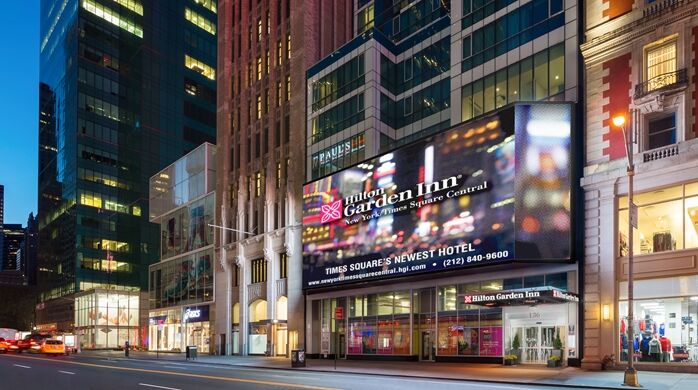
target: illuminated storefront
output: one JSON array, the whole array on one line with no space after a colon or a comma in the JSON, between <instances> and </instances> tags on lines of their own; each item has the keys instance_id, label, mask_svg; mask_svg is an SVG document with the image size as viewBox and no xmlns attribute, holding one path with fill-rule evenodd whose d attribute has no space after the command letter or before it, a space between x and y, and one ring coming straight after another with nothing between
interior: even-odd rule
<instances>
[{"instance_id":1,"label":"illuminated storefront","mask_svg":"<svg viewBox=\"0 0 698 390\"><path fill-rule=\"evenodd\" d=\"M515 348L523 363L545 363L555 348L565 361L578 359L578 275L572 242L571 104L523 104L509 107L492 116L464 124L305 185L303 222L304 286L307 292L307 316L312 322L307 351L311 356L374 357L432 360L497 361ZM337 308L346 314L341 320L334 320Z\"/></svg>"},{"instance_id":2,"label":"illuminated storefront","mask_svg":"<svg viewBox=\"0 0 698 390\"><path fill-rule=\"evenodd\" d=\"M693 259L698 249L698 181L636 193L633 200L638 209L638 224L633 245L635 266L640 278L634 282L634 311L633 336L626 334L629 327L627 293L627 283L621 274L618 282L619 302L617 309L616 329L619 341L617 355L620 360L627 361L631 342L635 349L634 360L641 363L698 363L698 275L685 273L695 267ZM626 196L618 197L618 261L626 271L628 248L628 200Z\"/></svg>"},{"instance_id":3,"label":"illuminated storefront","mask_svg":"<svg viewBox=\"0 0 698 390\"><path fill-rule=\"evenodd\" d=\"M149 326L150 350L154 351L173 352L184 352L187 346L197 346L199 353L210 353L210 336L209 305L204 306L182 307L174 309L155 311L150 311Z\"/></svg>"},{"instance_id":4,"label":"illuminated storefront","mask_svg":"<svg viewBox=\"0 0 698 390\"><path fill-rule=\"evenodd\" d=\"M96 289L83 293L77 294L75 300L75 316L76 332L81 349L101 349L122 347L127 340L133 346L141 346L139 334L139 321L140 293L136 292Z\"/></svg>"}]
</instances>

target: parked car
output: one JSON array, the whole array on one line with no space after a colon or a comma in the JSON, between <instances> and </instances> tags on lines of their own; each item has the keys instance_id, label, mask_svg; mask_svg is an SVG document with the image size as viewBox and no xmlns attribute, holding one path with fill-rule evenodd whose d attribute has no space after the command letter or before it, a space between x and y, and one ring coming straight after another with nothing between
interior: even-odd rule
<instances>
[{"instance_id":1,"label":"parked car","mask_svg":"<svg viewBox=\"0 0 698 390\"><path fill-rule=\"evenodd\" d=\"M64 355L68 355L65 345L62 340L54 339L45 339L41 344L40 349L40 353L51 355L57 355L59 354Z\"/></svg>"}]
</instances>

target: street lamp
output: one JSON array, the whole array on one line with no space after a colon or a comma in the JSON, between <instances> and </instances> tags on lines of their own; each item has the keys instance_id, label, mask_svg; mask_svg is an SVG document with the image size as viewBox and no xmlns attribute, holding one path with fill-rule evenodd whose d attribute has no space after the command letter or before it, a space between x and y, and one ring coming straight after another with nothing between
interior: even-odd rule
<instances>
[{"instance_id":1,"label":"street lamp","mask_svg":"<svg viewBox=\"0 0 698 390\"><path fill-rule=\"evenodd\" d=\"M634 168L632 144L633 144L632 134L627 134L626 119L624 115L619 115L612 118L612 123L622 131L625 143L627 160L628 192L629 215L628 234L628 323L627 331L628 333L628 351L627 366L624 376L624 385L636 387L640 386L638 379L637 372L633 364L634 352L634 328L633 324L634 320L633 283L633 228L637 228L637 209L633 201L633 190Z\"/></svg>"}]
</instances>

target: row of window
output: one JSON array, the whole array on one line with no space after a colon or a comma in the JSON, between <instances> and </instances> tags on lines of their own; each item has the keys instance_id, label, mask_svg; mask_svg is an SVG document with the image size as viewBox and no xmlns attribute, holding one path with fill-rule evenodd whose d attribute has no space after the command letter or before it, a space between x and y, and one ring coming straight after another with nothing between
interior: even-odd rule
<instances>
[{"instance_id":1,"label":"row of window","mask_svg":"<svg viewBox=\"0 0 698 390\"><path fill-rule=\"evenodd\" d=\"M121 15L97 2L93 0L82 0L82 5L85 10L126 31L140 38L143 38L143 31L142 27L129 18L123 15Z\"/></svg>"},{"instance_id":2,"label":"row of window","mask_svg":"<svg viewBox=\"0 0 698 390\"><path fill-rule=\"evenodd\" d=\"M312 111L314 112L324 107L363 85L364 81L365 66L364 61L364 53L350 60L312 84Z\"/></svg>"},{"instance_id":3,"label":"row of window","mask_svg":"<svg viewBox=\"0 0 698 390\"><path fill-rule=\"evenodd\" d=\"M357 123L361 122L365 117L364 108L364 97L363 93L359 93L330 109L312 118L311 123L312 136L311 143L316 143L337 133Z\"/></svg>"},{"instance_id":4,"label":"row of window","mask_svg":"<svg viewBox=\"0 0 698 390\"><path fill-rule=\"evenodd\" d=\"M690 183L639 194L635 194L633 201L638 207L637 231L633 243L633 251L636 255L694 248L698 248L698 183ZM628 252L628 228L629 222L627 197L621 197L618 202L619 256L626 256Z\"/></svg>"},{"instance_id":5,"label":"row of window","mask_svg":"<svg viewBox=\"0 0 698 390\"><path fill-rule=\"evenodd\" d=\"M83 57L88 60L92 62L115 71L119 71L120 66L118 58L112 56L97 49L92 48L88 46L81 44L80 47L80 52Z\"/></svg>"},{"instance_id":6,"label":"row of window","mask_svg":"<svg viewBox=\"0 0 698 390\"><path fill-rule=\"evenodd\" d=\"M463 30L475 23L480 21L515 2L517 0L462 0L463 17L461 22Z\"/></svg>"},{"instance_id":7,"label":"row of window","mask_svg":"<svg viewBox=\"0 0 698 390\"><path fill-rule=\"evenodd\" d=\"M212 80L215 80L215 75L216 73L214 68L208 65L203 62L189 56L185 54L185 58L184 63L186 67Z\"/></svg>"},{"instance_id":8,"label":"row of window","mask_svg":"<svg viewBox=\"0 0 698 390\"><path fill-rule=\"evenodd\" d=\"M82 159L106 165L113 167L119 167L119 162L116 154L114 153L98 149L86 145L78 144L78 154ZM122 166L121 169L128 169Z\"/></svg>"},{"instance_id":9,"label":"row of window","mask_svg":"<svg viewBox=\"0 0 698 390\"><path fill-rule=\"evenodd\" d=\"M565 19L560 0L534 0L512 11L468 35L463 41L463 59L460 71L464 72L493 59L564 25Z\"/></svg>"},{"instance_id":10,"label":"row of window","mask_svg":"<svg viewBox=\"0 0 698 390\"><path fill-rule=\"evenodd\" d=\"M395 64L385 56L381 54L381 65L380 69L381 77L381 85L393 94L398 95L423 83L449 70L450 64L450 36L434 44L429 46L417 53L412 57L408 58L401 62Z\"/></svg>"},{"instance_id":11,"label":"row of window","mask_svg":"<svg viewBox=\"0 0 698 390\"><path fill-rule=\"evenodd\" d=\"M383 33L390 37L395 41L400 41L438 19L449 14L447 7L442 7L442 0L420 0L405 10L400 9L402 6L401 2L397 2L392 11L395 15L389 22L382 24L379 28Z\"/></svg>"},{"instance_id":12,"label":"row of window","mask_svg":"<svg viewBox=\"0 0 698 390\"><path fill-rule=\"evenodd\" d=\"M129 243L110 239L98 238L83 236L81 241L82 247L90 249L101 250L120 253L130 253L131 248Z\"/></svg>"},{"instance_id":13,"label":"row of window","mask_svg":"<svg viewBox=\"0 0 698 390\"><path fill-rule=\"evenodd\" d=\"M111 80L101 75L90 71L83 68L78 68L78 81L87 85L95 88L106 93L111 94L117 96L119 95L120 87L119 83L113 80Z\"/></svg>"},{"instance_id":14,"label":"row of window","mask_svg":"<svg viewBox=\"0 0 698 390\"><path fill-rule=\"evenodd\" d=\"M119 181L117 177L101 172L95 171L88 169L82 168L78 168L78 179L101 184L111 187L125 190L129 190L130 186L126 183L122 181Z\"/></svg>"},{"instance_id":15,"label":"row of window","mask_svg":"<svg viewBox=\"0 0 698 390\"><path fill-rule=\"evenodd\" d=\"M135 216L140 216L142 212L140 205L133 205L130 209L129 206L118 202L118 198L111 196L91 191L83 190L78 190L78 194L79 204L92 207L99 208L126 214L131 213Z\"/></svg>"},{"instance_id":16,"label":"row of window","mask_svg":"<svg viewBox=\"0 0 698 390\"><path fill-rule=\"evenodd\" d=\"M185 77L184 80L184 88L186 93L192 96L198 96L212 104L216 104L216 91L209 87L193 80L189 78Z\"/></svg>"},{"instance_id":17,"label":"row of window","mask_svg":"<svg viewBox=\"0 0 698 390\"><path fill-rule=\"evenodd\" d=\"M193 2L205 8L214 13L217 13L217 5L216 0L193 0Z\"/></svg>"},{"instance_id":18,"label":"row of window","mask_svg":"<svg viewBox=\"0 0 698 390\"><path fill-rule=\"evenodd\" d=\"M565 87L564 62L564 44L559 44L535 54L496 72L462 87L461 91L462 97L461 120L465 121L510 103L521 101L542 100L563 92Z\"/></svg>"},{"instance_id":19,"label":"row of window","mask_svg":"<svg viewBox=\"0 0 698 390\"><path fill-rule=\"evenodd\" d=\"M354 165L363 160L365 155L365 133L361 133L353 136L347 140L341 141L312 155L311 166L311 174L314 179L331 173L348 166Z\"/></svg>"},{"instance_id":20,"label":"row of window","mask_svg":"<svg viewBox=\"0 0 698 390\"><path fill-rule=\"evenodd\" d=\"M112 144L117 144L119 138L118 136L119 134L118 130L113 129L106 126L101 125L85 119L79 118L78 121L78 128L81 135L85 136L106 142Z\"/></svg>"},{"instance_id":21,"label":"row of window","mask_svg":"<svg viewBox=\"0 0 698 390\"><path fill-rule=\"evenodd\" d=\"M113 0L122 6L142 16L143 14L143 7L140 1L138 0Z\"/></svg>"},{"instance_id":22,"label":"row of window","mask_svg":"<svg viewBox=\"0 0 698 390\"><path fill-rule=\"evenodd\" d=\"M78 107L84 109L85 111L94 113L100 116L108 118L118 122L125 118L120 117L120 110L118 105L107 102L95 97L79 93L78 100Z\"/></svg>"},{"instance_id":23,"label":"row of window","mask_svg":"<svg viewBox=\"0 0 698 390\"><path fill-rule=\"evenodd\" d=\"M449 79L444 79L412 94L398 101L394 101L384 94L381 94L380 109L381 117L381 121L388 124L394 129L398 129L446 109L449 107L450 103Z\"/></svg>"},{"instance_id":24,"label":"row of window","mask_svg":"<svg viewBox=\"0 0 698 390\"><path fill-rule=\"evenodd\" d=\"M216 34L216 24L203 16L187 7L185 9L185 19L189 21L193 24L207 32L215 36Z\"/></svg>"},{"instance_id":25,"label":"row of window","mask_svg":"<svg viewBox=\"0 0 698 390\"><path fill-rule=\"evenodd\" d=\"M99 259L85 256L81 253L78 253L78 261L80 265L80 268L98 271L109 272L132 272L134 269L133 265L129 263L120 261Z\"/></svg>"}]
</instances>

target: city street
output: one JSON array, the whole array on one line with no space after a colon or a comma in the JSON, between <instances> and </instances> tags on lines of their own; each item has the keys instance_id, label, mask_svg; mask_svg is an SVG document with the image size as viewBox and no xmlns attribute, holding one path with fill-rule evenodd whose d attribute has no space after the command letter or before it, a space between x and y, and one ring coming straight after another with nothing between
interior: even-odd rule
<instances>
[{"instance_id":1,"label":"city street","mask_svg":"<svg viewBox=\"0 0 698 390\"><path fill-rule=\"evenodd\" d=\"M244 389L358 389L365 390L416 389L437 388L445 390L452 389L478 389L489 390L540 389L540 386L488 383L465 381L391 377L378 377L374 375L289 371L244 367L226 367L184 362L133 360L114 358L75 356L46 357L37 355L21 355L7 354L0 356L0 375L3 379L2 388L15 389L87 390L130 389L198 390L227 388ZM548 389L570 389L571 387L546 387Z\"/></svg>"}]
</instances>

